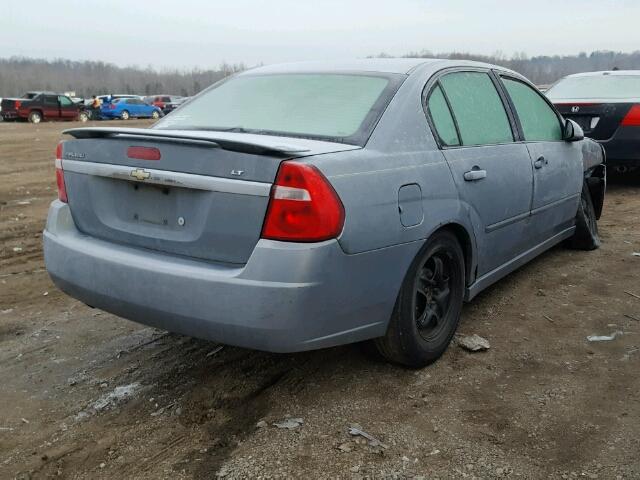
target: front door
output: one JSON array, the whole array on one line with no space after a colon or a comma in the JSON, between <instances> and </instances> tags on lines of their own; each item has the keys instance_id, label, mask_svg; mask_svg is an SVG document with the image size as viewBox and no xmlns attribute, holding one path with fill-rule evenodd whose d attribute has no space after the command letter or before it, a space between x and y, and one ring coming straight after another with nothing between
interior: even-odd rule
<instances>
[{"instance_id":1,"label":"front door","mask_svg":"<svg viewBox=\"0 0 640 480\"><path fill-rule=\"evenodd\" d=\"M67 120L72 120L77 119L78 113L78 108L72 101L69 97L62 95L58 97L61 118Z\"/></svg>"},{"instance_id":2,"label":"front door","mask_svg":"<svg viewBox=\"0 0 640 480\"><path fill-rule=\"evenodd\" d=\"M581 142L567 142L563 140L563 123L561 118L537 90L519 79L502 75L502 81L515 109L521 130L534 167L534 186L532 208L532 231L538 242L542 242L571 227L574 221L580 199L583 177Z\"/></svg>"},{"instance_id":3,"label":"front door","mask_svg":"<svg viewBox=\"0 0 640 480\"><path fill-rule=\"evenodd\" d=\"M485 71L457 71L440 76L427 101L430 119L438 134L444 155L449 165L462 202L470 212L479 252L478 275L481 276L499 267L531 247L528 231L533 185L531 160L525 144L514 142L513 125L491 76Z\"/></svg>"}]
</instances>

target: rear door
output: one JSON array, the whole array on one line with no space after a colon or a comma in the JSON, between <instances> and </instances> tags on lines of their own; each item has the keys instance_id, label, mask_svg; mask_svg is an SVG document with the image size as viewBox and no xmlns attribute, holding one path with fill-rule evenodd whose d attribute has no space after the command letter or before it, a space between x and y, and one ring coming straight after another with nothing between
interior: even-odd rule
<instances>
[{"instance_id":1,"label":"rear door","mask_svg":"<svg viewBox=\"0 0 640 480\"><path fill-rule=\"evenodd\" d=\"M582 142L567 142L563 140L563 124L562 119L543 95L536 89L518 78L502 75L501 79L515 111L521 135L530 154L534 167L534 190L532 206L532 233L539 243L572 226L577 211L583 180Z\"/></svg>"},{"instance_id":2,"label":"rear door","mask_svg":"<svg viewBox=\"0 0 640 480\"><path fill-rule=\"evenodd\" d=\"M478 274L482 275L495 269L530 247L527 219L530 213L533 186L531 161L526 146L515 142L513 120L508 113L493 78L487 70L462 71L442 74L432 88L427 103L430 119L438 134L443 153L449 165L461 199L469 207L474 225L479 252Z\"/></svg>"},{"instance_id":3,"label":"rear door","mask_svg":"<svg viewBox=\"0 0 640 480\"><path fill-rule=\"evenodd\" d=\"M42 103L40 104L42 105L43 117L46 119L53 119L60 118L60 108L58 100L58 96L54 95L43 94L40 98ZM34 98L34 104L36 101Z\"/></svg>"},{"instance_id":4,"label":"rear door","mask_svg":"<svg viewBox=\"0 0 640 480\"><path fill-rule=\"evenodd\" d=\"M140 106L136 100L136 99L131 98L126 100L127 105L130 115L135 117L142 116L143 116Z\"/></svg>"}]
</instances>

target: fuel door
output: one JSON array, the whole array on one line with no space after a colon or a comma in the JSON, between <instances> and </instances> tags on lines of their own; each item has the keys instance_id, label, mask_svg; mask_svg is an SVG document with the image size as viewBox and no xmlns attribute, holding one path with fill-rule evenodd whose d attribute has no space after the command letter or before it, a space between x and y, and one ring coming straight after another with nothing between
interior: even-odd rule
<instances>
[{"instance_id":1,"label":"fuel door","mask_svg":"<svg viewBox=\"0 0 640 480\"><path fill-rule=\"evenodd\" d=\"M401 222L404 227L412 227L421 224L424 219L422 201L422 194L420 186L414 183L402 186L399 190L398 195L398 208Z\"/></svg>"}]
</instances>

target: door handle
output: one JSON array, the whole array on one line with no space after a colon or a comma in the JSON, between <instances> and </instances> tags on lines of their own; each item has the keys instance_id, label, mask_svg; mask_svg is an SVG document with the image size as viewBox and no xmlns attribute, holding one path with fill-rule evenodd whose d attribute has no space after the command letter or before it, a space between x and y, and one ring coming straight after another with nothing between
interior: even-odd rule
<instances>
[{"instance_id":1,"label":"door handle","mask_svg":"<svg viewBox=\"0 0 640 480\"><path fill-rule=\"evenodd\" d=\"M540 156L534 163L534 167L537 169L539 169L548 164L548 160L543 156Z\"/></svg>"},{"instance_id":2,"label":"door handle","mask_svg":"<svg viewBox=\"0 0 640 480\"><path fill-rule=\"evenodd\" d=\"M487 173L486 170L481 170L479 166L475 166L469 171L465 172L463 176L464 176L465 181L475 181L483 179L487 177Z\"/></svg>"}]
</instances>

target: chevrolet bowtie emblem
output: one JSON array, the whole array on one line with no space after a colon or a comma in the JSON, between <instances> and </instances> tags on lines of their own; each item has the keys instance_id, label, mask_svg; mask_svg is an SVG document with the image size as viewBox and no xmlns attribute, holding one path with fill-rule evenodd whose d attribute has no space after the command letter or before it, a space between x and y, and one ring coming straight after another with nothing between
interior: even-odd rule
<instances>
[{"instance_id":1,"label":"chevrolet bowtie emblem","mask_svg":"<svg viewBox=\"0 0 640 480\"><path fill-rule=\"evenodd\" d=\"M134 169L130 174L130 176L135 178L140 181L148 179L150 177L150 173L146 171L143 169Z\"/></svg>"}]
</instances>

